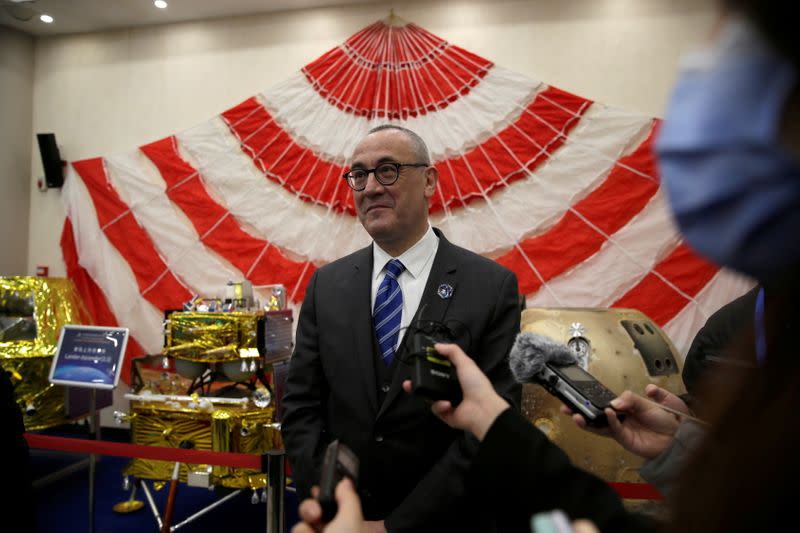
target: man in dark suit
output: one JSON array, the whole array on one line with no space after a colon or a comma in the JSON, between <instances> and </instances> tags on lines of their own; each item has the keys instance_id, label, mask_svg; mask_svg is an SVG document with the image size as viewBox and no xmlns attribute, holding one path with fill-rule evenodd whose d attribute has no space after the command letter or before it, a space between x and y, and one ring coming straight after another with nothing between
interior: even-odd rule
<instances>
[{"instance_id":1,"label":"man in dark suit","mask_svg":"<svg viewBox=\"0 0 800 533\"><path fill-rule=\"evenodd\" d=\"M360 459L359 490L371 531L467 530L480 531L492 528L479 494L469 494L464 481L478 444L474 437L440 423L422 398L402 392L402 381L411 377L412 366L403 340L405 329L420 319L454 325L455 342L472 356L500 394L518 408L522 389L512 379L506 357L519 330L520 313L516 275L490 260L452 244L428 223L428 202L435 191L439 172L431 166L427 146L414 132L395 126L374 128L356 147L346 179L353 191L358 218L375 243L319 269L310 280L301 312L283 402L282 431L300 498L307 497L311 486L318 483L323 454L328 443L337 439L350 447Z\"/></svg>"}]
</instances>

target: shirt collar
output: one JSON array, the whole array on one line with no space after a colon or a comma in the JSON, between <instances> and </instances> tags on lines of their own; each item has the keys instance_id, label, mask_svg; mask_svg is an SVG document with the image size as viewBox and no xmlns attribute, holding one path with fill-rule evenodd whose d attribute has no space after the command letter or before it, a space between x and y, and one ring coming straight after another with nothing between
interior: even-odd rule
<instances>
[{"instance_id":1,"label":"shirt collar","mask_svg":"<svg viewBox=\"0 0 800 533\"><path fill-rule=\"evenodd\" d=\"M438 239L429 223L428 228L425 234L416 243L397 258L402 262L406 269L413 278L417 278L423 271L428 262L430 261L437 247ZM373 251L373 275L376 280L382 272L387 262L393 258L374 242Z\"/></svg>"}]
</instances>

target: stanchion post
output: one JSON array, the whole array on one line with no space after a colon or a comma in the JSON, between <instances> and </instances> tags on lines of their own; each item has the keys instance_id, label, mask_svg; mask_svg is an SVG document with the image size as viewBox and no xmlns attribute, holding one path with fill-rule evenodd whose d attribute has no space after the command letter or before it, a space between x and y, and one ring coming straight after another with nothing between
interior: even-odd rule
<instances>
[{"instance_id":1,"label":"stanchion post","mask_svg":"<svg viewBox=\"0 0 800 533\"><path fill-rule=\"evenodd\" d=\"M266 509L267 517L267 533L284 533L285 523L284 495L286 478L285 477L285 450L269 450L266 455L267 463L267 470L268 493Z\"/></svg>"},{"instance_id":2,"label":"stanchion post","mask_svg":"<svg viewBox=\"0 0 800 533\"><path fill-rule=\"evenodd\" d=\"M91 454L89 460L89 525L88 529L89 533L94 533L95 529L95 483L97 455ZM100 434L99 419L96 407L96 389L91 387L90 398L90 429L96 441L100 441Z\"/></svg>"}]
</instances>

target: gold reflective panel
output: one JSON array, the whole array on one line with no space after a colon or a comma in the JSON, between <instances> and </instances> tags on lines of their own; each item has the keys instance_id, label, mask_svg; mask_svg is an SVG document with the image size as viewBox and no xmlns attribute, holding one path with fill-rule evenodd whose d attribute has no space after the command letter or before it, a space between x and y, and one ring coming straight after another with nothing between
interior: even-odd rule
<instances>
[{"instance_id":1,"label":"gold reflective panel","mask_svg":"<svg viewBox=\"0 0 800 533\"><path fill-rule=\"evenodd\" d=\"M239 361L241 350L256 348L257 322L261 314L244 312L176 312L169 315L164 353L179 359L200 362L224 362Z\"/></svg>"},{"instance_id":2,"label":"gold reflective panel","mask_svg":"<svg viewBox=\"0 0 800 533\"><path fill-rule=\"evenodd\" d=\"M230 413L224 410L217 410L211 416L211 421L212 447L213 451L222 452L231 452L231 446L232 418ZM214 473L219 476L227 476L230 472L230 468L217 465L214 469Z\"/></svg>"},{"instance_id":3,"label":"gold reflective panel","mask_svg":"<svg viewBox=\"0 0 800 533\"><path fill-rule=\"evenodd\" d=\"M280 432L274 426L274 407L258 408L249 403L217 405L209 398L213 405L203 411L194 405L194 400L143 401L131 400L131 410L136 415L131 421L132 440L134 444L174 447L179 447L181 442L187 440L193 442L193 449L258 454L282 447ZM211 484L234 488L262 488L266 486L266 475L254 470L214 466L212 470ZM147 479L167 481L171 477L173 462L133 459L124 470L125 474ZM180 470L181 481L186 483L188 471L206 471L207 465L182 464Z\"/></svg>"},{"instance_id":4,"label":"gold reflective panel","mask_svg":"<svg viewBox=\"0 0 800 533\"><path fill-rule=\"evenodd\" d=\"M71 281L67 279L30 277L0 277L0 365L11 374L15 387L15 395L23 414L26 430L30 431L55 426L67 422L64 412L64 388L50 384L48 380L50 367L62 326L66 324L90 324L89 315Z\"/></svg>"},{"instance_id":5,"label":"gold reflective panel","mask_svg":"<svg viewBox=\"0 0 800 533\"><path fill-rule=\"evenodd\" d=\"M646 384L653 383L679 395L685 392L681 377L682 358L664 332L649 318L637 310L627 309L532 308L523 311L520 330L540 334L572 347L579 355L581 366L617 395L627 389L643 395ZM523 387L523 414L567 453L574 464L610 482L643 482L639 475L642 459L622 449L614 440L594 435L577 427L571 419L560 412L561 402L538 384L528 384Z\"/></svg>"}]
</instances>

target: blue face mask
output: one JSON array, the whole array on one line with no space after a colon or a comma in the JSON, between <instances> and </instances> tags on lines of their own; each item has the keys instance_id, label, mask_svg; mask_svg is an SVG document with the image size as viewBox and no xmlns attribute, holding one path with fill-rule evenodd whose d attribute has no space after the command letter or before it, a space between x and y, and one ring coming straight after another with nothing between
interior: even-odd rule
<instances>
[{"instance_id":1,"label":"blue face mask","mask_svg":"<svg viewBox=\"0 0 800 533\"><path fill-rule=\"evenodd\" d=\"M731 20L713 48L687 55L656 143L656 148L663 184L679 227L689 244L702 255L721 265L728 266L764 281L800 263L800 163L780 145L779 132L784 105L797 82L796 67L771 49L755 29L740 20Z\"/></svg>"}]
</instances>

